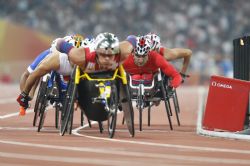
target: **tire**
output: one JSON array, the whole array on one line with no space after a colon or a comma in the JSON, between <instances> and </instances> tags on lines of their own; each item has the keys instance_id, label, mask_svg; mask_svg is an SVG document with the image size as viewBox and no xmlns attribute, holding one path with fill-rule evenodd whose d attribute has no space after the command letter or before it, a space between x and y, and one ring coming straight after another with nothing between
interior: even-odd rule
<instances>
[{"instance_id":1,"label":"tire","mask_svg":"<svg viewBox=\"0 0 250 166\"><path fill-rule=\"evenodd\" d=\"M40 110L42 98L44 95L45 89L47 85L47 83L43 81L41 81L38 92L36 99L34 110L33 126L36 126L38 117L40 114L39 110Z\"/></svg>"},{"instance_id":2,"label":"tire","mask_svg":"<svg viewBox=\"0 0 250 166\"><path fill-rule=\"evenodd\" d=\"M176 119L177 117L177 122L178 126L180 126L180 122L178 113L180 113L179 102L178 101L176 89L174 90L173 101L175 109Z\"/></svg>"},{"instance_id":3,"label":"tire","mask_svg":"<svg viewBox=\"0 0 250 166\"><path fill-rule=\"evenodd\" d=\"M121 83L120 88L120 100L122 107L123 112L127 127L132 138L133 137L134 137L135 132L134 127L134 114L131 98L128 85L127 84L125 85Z\"/></svg>"},{"instance_id":4,"label":"tire","mask_svg":"<svg viewBox=\"0 0 250 166\"><path fill-rule=\"evenodd\" d=\"M166 94L166 87L165 89L164 84L162 80L160 81L161 91L162 97L164 101L166 111L170 127L171 130L173 130L173 128L170 116L171 116L171 112L169 102L169 100Z\"/></svg>"},{"instance_id":5,"label":"tire","mask_svg":"<svg viewBox=\"0 0 250 166\"><path fill-rule=\"evenodd\" d=\"M102 135L104 128L103 130L103 125L102 121L98 121L99 131Z\"/></svg>"},{"instance_id":6,"label":"tire","mask_svg":"<svg viewBox=\"0 0 250 166\"><path fill-rule=\"evenodd\" d=\"M113 137L115 133L117 117L118 103L119 105L118 97L118 93L117 86L114 84L112 84L111 89L111 95L109 101L109 106L110 110L113 110L109 112L108 119L108 127L109 137L112 138L113 138Z\"/></svg>"},{"instance_id":7,"label":"tire","mask_svg":"<svg viewBox=\"0 0 250 166\"><path fill-rule=\"evenodd\" d=\"M139 130L142 131L142 118L143 104L143 98L142 89L141 85L139 85L138 96L138 102L139 116Z\"/></svg>"},{"instance_id":8,"label":"tire","mask_svg":"<svg viewBox=\"0 0 250 166\"><path fill-rule=\"evenodd\" d=\"M61 110L59 109L61 109L58 102L56 102L55 111L55 126L58 130L60 119L60 114Z\"/></svg>"},{"instance_id":9,"label":"tire","mask_svg":"<svg viewBox=\"0 0 250 166\"><path fill-rule=\"evenodd\" d=\"M45 110L47 106L48 102L48 97L50 89L49 89L47 85L48 81L48 78L46 82L45 86L46 85L44 90L44 94L41 98L40 105L41 103L40 109L37 111L39 111L39 115L38 115L40 119L39 120L38 130L37 130L39 133L44 124L44 122L46 115L46 110Z\"/></svg>"},{"instance_id":10,"label":"tire","mask_svg":"<svg viewBox=\"0 0 250 166\"><path fill-rule=\"evenodd\" d=\"M61 118L60 135L63 136L68 128L68 124L71 118L71 113L73 117L74 106L73 108L74 104L74 103L76 91L76 86L72 77L68 85L67 91L65 95L65 100L64 98L62 113Z\"/></svg>"},{"instance_id":11,"label":"tire","mask_svg":"<svg viewBox=\"0 0 250 166\"><path fill-rule=\"evenodd\" d=\"M70 119L67 126L68 126L67 130L70 135L72 134L73 123L74 113L74 106L73 106L71 111L72 113L70 115Z\"/></svg>"},{"instance_id":12,"label":"tire","mask_svg":"<svg viewBox=\"0 0 250 166\"><path fill-rule=\"evenodd\" d=\"M148 109L148 126L150 126L151 122L151 106L149 106Z\"/></svg>"}]
</instances>

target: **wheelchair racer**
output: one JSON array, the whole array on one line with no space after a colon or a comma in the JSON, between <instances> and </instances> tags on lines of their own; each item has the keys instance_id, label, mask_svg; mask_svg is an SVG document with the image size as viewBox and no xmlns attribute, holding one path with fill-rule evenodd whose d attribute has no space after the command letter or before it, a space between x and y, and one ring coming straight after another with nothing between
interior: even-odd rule
<instances>
[{"instance_id":1,"label":"wheelchair racer","mask_svg":"<svg viewBox=\"0 0 250 166\"><path fill-rule=\"evenodd\" d=\"M34 92L31 92L32 87L35 86L36 82L44 75L52 71L56 71L58 73L63 75L64 76L69 76L73 68L73 64L69 62L68 58L66 54L60 53L56 50L56 44L58 40L62 40L77 48L87 45L92 41L87 39L83 41L83 37L80 35L74 35L72 36L67 36L61 39L57 39L52 43L52 47L44 52L38 56L35 60L28 68L22 76L20 85L21 93L17 99L18 104L21 106L25 109L27 109L29 105L28 103L32 98L28 95L30 94L34 95ZM53 54L56 53L58 54Z\"/></svg>"},{"instance_id":2,"label":"wheelchair racer","mask_svg":"<svg viewBox=\"0 0 250 166\"><path fill-rule=\"evenodd\" d=\"M192 54L192 52L190 49L182 48L172 48L172 49L165 47L161 45L160 37L154 33L149 33L145 36L148 37L151 41L151 50L156 51L163 56L164 56L165 59L169 61L173 61L174 60L183 58L183 63L182 68L180 71L180 73L182 77L182 84L187 76L188 77L190 76L186 75L186 72L188 68ZM127 41L128 41L132 44L135 49L136 45L136 41L138 37L133 35L131 35L127 37Z\"/></svg>"},{"instance_id":3,"label":"wheelchair racer","mask_svg":"<svg viewBox=\"0 0 250 166\"><path fill-rule=\"evenodd\" d=\"M25 87L23 91L19 96L17 100L19 104L25 108L27 108L29 99L30 99L28 95L30 91L32 86L36 80L52 70L57 70L61 71L61 74L68 74L72 69L72 64L76 64L85 72L90 72L112 70L116 69L127 57L133 49L133 47L128 41L124 41L120 43L118 39L115 35L111 33L106 32L104 33L100 33L95 39L94 43L94 47L91 45L85 48L76 48L71 44L62 39L58 40L56 45L57 51L52 52L50 56L44 59L37 69L31 74L27 80Z\"/></svg>"},{"instance_id":4,"label":"wheelchair racer","mask_svg":"<svg viewBox=\"0 0 250 166\"><path fill-rule=\"evenodd\" d=\"M164 57L157 52L153 50L151 50L151 43L150 39L146 36L140 36L135 42L135 48L134 50L129 56L123 64L125 71L131 75L134 80L146 79L148 80L153 79L153 74L159 71L157 70L159 69L166 75L172 79L168 88L171 92L173 88L177 88L181 83L182 82L182 78L178 71L166 60L165 61Z\"/></svg>"},{"instance_id":5,"label":"wheelchair racer","mask_svg":"<svg viewBox=\"0 0 250 166\"><path fill-rule=\"evenodd\" d=\"M117 68L128 56L132 51L133 47L128 41L124 41L120 43L118 37L111 33L106 32L104 33L100 33L95 39L95 47L93 48L78 48L80 49L75 48L68 43L64 41L58 42L57 47L57 48L60 52L68 54L68 58L75 64L79 66L82 70L83 71L88 73L91 72L100 71L113 70Z\"/></svg>"},{"instance_id":6,"label":"wheelchair racer","mask_svg":"<svg viewBox=\"0 0 250 166\"><path fill-rule=\"evenodd\" d=\"M28 67L21 76L20 83L20 87L21 93L24 89L26 81L31 73L35 70L40 63L53 51L56 51L56 47L55 49L56 43L59 38L56 38L52 43L50 48L44 51L38 55L35 59ZM68 42L71 41L72 43L73 39L74 38L78 38L78 41L76 41L75 46L78 47L81 45L81 41L80 39L82 38L81 35L74 35L70 36L65 36L63 39ZM35 91L36 88L39 82L39 79L38 79L32 88L29 95L32 99L33 98Z\"/></svg>"}]
</instances>

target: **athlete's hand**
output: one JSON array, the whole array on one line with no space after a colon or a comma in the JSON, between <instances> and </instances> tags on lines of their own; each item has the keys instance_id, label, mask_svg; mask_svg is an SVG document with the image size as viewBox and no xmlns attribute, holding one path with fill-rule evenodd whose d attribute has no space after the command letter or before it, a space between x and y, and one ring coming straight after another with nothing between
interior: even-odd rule
<instances>
[{"instance_id":1,"label":"athlete's hand","mask_svg":"<svg viewBox=\"0 0 250 166\"><path fill-rule=\"evenodd\" d=\"M186 78L190 77L190 76L185 74L181 72L180 73L180 74L182 78L182 82L180 83L184 83Z\"/></svg>"},{"instance_id":2,"label":"athlete's hand","mask_svg":"<svg viewBox=\"0 0 250 166\"><path fill-rule=\"evenodd\" d=\"M23 92L18 96L17 101L18 102L20 106L24 107L26 110L29 106L29 103L28 102L32 99L28 96L29 95L24 92Z\"/></svg>"}]
</instances>

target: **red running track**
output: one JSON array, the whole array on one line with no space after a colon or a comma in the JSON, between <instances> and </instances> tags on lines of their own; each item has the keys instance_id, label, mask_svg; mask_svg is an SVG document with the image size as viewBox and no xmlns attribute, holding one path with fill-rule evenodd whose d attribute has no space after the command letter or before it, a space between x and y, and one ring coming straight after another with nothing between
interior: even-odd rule
<instances>
[{"instance_id":1,"label":"red running track","mask_svg":"<svg viewBox=\"0 0 250 166\"><path fill-rule=\"evenodd\" d=\"M58 131L54 126L54 111L49 109L46 119L44 127L39 134L36 127L32 127L33 111L22 117L17 116L18 110L18 106L15 99L19 92L17 85L0 85L0 122L0 165L13 166L23 166L32 165L41 166L58 165L62 166L71 165L122 165L126 166L131 165L145 166L160 165L182 165L203 166L218 165L222 166L227 165L250 165L250 143L247 141L237 140L233 140L200 136L196 134L196 124L199 101L198 87L182 87L178 89L178 94L181 110L180 116L181 126L177 125L175 116L172 117L174 130L170 130L165 111L162 104L158 107L153 108L151 120L151 126L147 126L147 112L145 111L143 115L143 132L138 131L138 111L135 109L135 124L136 130L135 137L131 138L125 126L121 124L122 120L122 114L118 114L118 123L117 130L113 139L109 139L106 129L103 134L99 133L98 125L93 124L91 129L87 125L79 129L80 123L79 111L76 111L74 121L74 130L72 135L60 136Z\"/></svg>"}]
</instances>

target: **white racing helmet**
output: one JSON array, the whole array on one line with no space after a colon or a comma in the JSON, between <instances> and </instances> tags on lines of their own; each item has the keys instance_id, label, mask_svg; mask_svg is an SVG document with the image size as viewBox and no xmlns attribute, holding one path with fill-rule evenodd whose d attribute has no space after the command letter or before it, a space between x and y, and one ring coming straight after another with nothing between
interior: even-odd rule
<instances>
[{"instance_id":1,"label":"white racing helmet","mask_svg":"<svg viewBox=\"0 0 250 166\"><path fill-rule=\"evenodd\" d=\"M114 33L104 32L106 33L101 33L98 35L97 36L95 40L95 51L98 53L105 54L109 54L114 55L119 54L120 50L119 45L119 41L118 37L113 34Z\"/></svg>"},{"instance_id":2,"label":"white racing helmet","mask_svg":"<svg viewBox=\"0 0 250 166\"><path fill-rule=\"evenodd\" d=\"M63 39L67 42L68 42L74 46L74 47L79 48L83 46L83 37L81 35L77 34L75 35L70 35L63 37ZM58 38L54 40L51 44L51 48L52 50L56 48L57 42L59 39L62 39L60 38Z\"/></svg>"},{"instance_id":3,"label":"white racing helmet","mask_svg":"<svg viewBox=\"0 0 250 166\"><path fill-rule=\"evenodd\" d=\"M137 38L136 47L134 51L134 55L137 57L144 57L148 55L151 49L151 43L149 38L145 36L141 36Z\"/></svg>"},{"instance_id":4,"label":"white racing helmet","mask_svg":"<svg viewBox=\"0 0 250 166\"><path fill-rule=\"evenodd\" d=\"M152 32L149 33L145 36L148 37L151 41L151 50L153 51L154 50L158 50L160 48L161 44L160 37L154 33L150 33Z\"/></svg>"},{"instance_id":5,"label":"white racing helmet","mask_svg":"<svg viewBox=\"0 0 250 166\"><path fill-rule=\"evenodd\" d=\"M87 47L93 44L94 44L95 41L93 37L86 37L83 41L83 47Z\"/></svg>"},{"instance_id":6,"label":"white racing helmet","mask_svg":"<svg viewBox=\"0 0 250 166\"><path fill-rule=\"evenodd\" d=\"M70 38L69 41L67 36L66 38L65 42L66 41L72 44L74 47L79 48L83 46L83 36L78 34L71 36L71 40Z\"/></svg>"}]
</instances>

